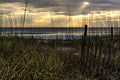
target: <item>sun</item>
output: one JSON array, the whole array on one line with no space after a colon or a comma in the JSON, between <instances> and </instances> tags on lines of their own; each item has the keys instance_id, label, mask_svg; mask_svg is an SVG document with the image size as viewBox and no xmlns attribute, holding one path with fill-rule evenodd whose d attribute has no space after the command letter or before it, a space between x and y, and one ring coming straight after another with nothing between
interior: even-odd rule
<instances>
[{"instance_id":1,"label":"sun","mask_svg":"<svg viewBox=\"0 0 120 80\"><path fill-rule=\"evenodd\" d=\"M83 2L84 5L89 5L91 3L87 2Z\"/></svg>"}]
</instances>

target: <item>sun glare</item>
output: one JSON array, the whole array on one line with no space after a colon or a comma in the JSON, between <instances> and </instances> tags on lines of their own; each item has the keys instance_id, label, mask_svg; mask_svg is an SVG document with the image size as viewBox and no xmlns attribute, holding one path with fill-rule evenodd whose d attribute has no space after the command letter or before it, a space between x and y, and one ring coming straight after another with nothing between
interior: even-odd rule
<instances>
[{"instance_id":1,"label":"sun glare","mask_svg":"<svg viewBox=\"0 0 120 80\"><path fill-rule=\"evenodd\" d=\"M87 2L82 3L85 5L89 5L91 3Z\"/></svg>"}]
</instances>

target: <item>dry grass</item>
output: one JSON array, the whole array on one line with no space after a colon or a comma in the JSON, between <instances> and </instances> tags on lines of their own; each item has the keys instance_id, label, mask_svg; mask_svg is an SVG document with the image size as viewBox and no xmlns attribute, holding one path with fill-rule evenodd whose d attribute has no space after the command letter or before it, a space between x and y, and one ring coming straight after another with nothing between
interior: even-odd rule
<instances>
[{"instance_id":1,"label":"dry grass","mask_svg":"<svg viewBox=\"0 0 120 80\"><path fill-rule=\"evenodd\" d=\"M19 38L15 37L17 38L9 38L11 39L4 38L0 40L0 79L3 80L13 80L11 79L20 80L22 79L27 80L39 80L37 79L46 80L90 80L94 80L92 79L99 80L101 79L108 80L112 79L111 80L119 78L119 71L115 71L118 70L119 70L119 57L114 58L114 60L106 61L108 60L107 57L103 57L103 49L100 48L104 46L105 45L99 46L98 44L93 44L95 45L89 44L86 49L87 54L83 56L85 58L81 58L81 51L80 46L79 44L78 46L76 42L74 45L68 45L71 46L75 46L76 43L76 47L77 51L76 52L80 55L73 55L75 54L69 51L67 52L62 52L58 51L57 46L57 45L45 44L37 43L37 40L33 39L29 39ZM104 48L106 49L109 47L105 46ZM100 53L100 52L102 52L101 56ZM92 41L95 43L94 40ZM116 51L119 52L119 51L120 50ZM113 65L112 66L112 67L109 66ZM97 45L97 49L96 46L96 45Z\"/></svg>"}]
</instances>

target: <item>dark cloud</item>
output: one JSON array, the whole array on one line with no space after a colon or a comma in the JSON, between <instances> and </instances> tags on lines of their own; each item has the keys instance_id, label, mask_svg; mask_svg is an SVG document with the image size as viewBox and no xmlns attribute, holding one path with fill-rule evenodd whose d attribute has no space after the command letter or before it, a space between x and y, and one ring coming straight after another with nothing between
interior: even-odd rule
<instances>
[{"instance_id":1,"label":"dark cloud","mask_svg":"<svg viewBox=\"0 0 120 80\"><path fill-rule=\"evenodd\" d=\"M73 15L77 15L81 13L82 11L79 10L80 6L82 5L84 1L88 1L86 0L28 0L28 3L36 8L50 8L55 12L59 14L60 14L59 12L63 12L65 13L61 13L62 14L69 15L67 14ZM102 10L117 9L119 9L120 5L118 4L120 4L120 0L88 0L91 4L87 7L86 8L84 11L84 13L86 13L89 11L85 11L89 9L94 10L99 10L97 9ZM0 2L5 3L7 2L8 3L20 2L23 3L26 1L24 0L4 0L0 1ZM72 13L69 13L69 9L70 11Z\"/></svg>"}]
</instances>

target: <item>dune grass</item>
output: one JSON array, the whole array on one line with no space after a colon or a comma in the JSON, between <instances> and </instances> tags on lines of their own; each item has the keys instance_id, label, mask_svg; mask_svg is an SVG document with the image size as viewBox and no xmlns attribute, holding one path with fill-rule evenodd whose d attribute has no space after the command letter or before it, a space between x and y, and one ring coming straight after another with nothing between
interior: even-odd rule
<instances>
[{"instance_id":1,"label":"dune grass","mask_svg":"<svg viewBox=\"0 0 120 80\"><path fill-rule=\"evenodd\" d=\"M77 43L73 43L74 45L66 45L69 46L74 46L76 45L78 47L75 47L77 51L72 53L71 51L63 52L60 51L56 48L60 45L52 45L52 41L50 44L46 44L38 43L36 39L30 38L32 39L20 38L16 37L12 38L5 38L1 37L0 42L0 79L3 80L14 80L12 79L19 80L63 80L94 80L92 79L98 80L102 79L103 80L117 80L119 71L113 71L115 69L119 70L119 56L108 62L110 62L109 64L112 64L112 68L110 67L109 67L108 63L106 60L107 56L105 57L101 57L100 54L101 47L104 47L99 44L101 43L92 45L93 44L88 44L90 45L87 49L86 47L87 55L82 56L85 57L81 59L81 48L80 50L81 44L82 43L77 44L80 40L73 41ZM116 72L117 77L114 76L115 72ZM105 49L109 48L106 45ZM79 54L77 55L75 55L76 52ZM108 72L111 72L111 74L106 73ZM93 39L92 41L95 43ZM97 45L97 47L96 49L96 45ZM89 51L88 49L89 47Z\"/></svg>"},{"instance_id":2,"label":"dune grass","mask_svg":"<svg viewBox=\"0 0 120 80\"><path fill-rule=\"evenodd\" d=\"M68 80L71 79L82 78L78 75L80 75L79 68L79 66L77 66L77 62L73 63L74 59L72 55L72 54L67 53L65 54L59 53L55 47L54 46L52 47L48 45L40 45L38 46L36 45L34 40L30 39L22 39L22 41L16 38L17 39L5 40L3 41L1 38L0 45L0 79L5 80L11 80L13 79L18 80L22 79L31 80L39 80L37 79L44 80L59 80L64 79ZM75 64L76 66L78 68L75 68Z\"/></svg>"}]
</instances>

